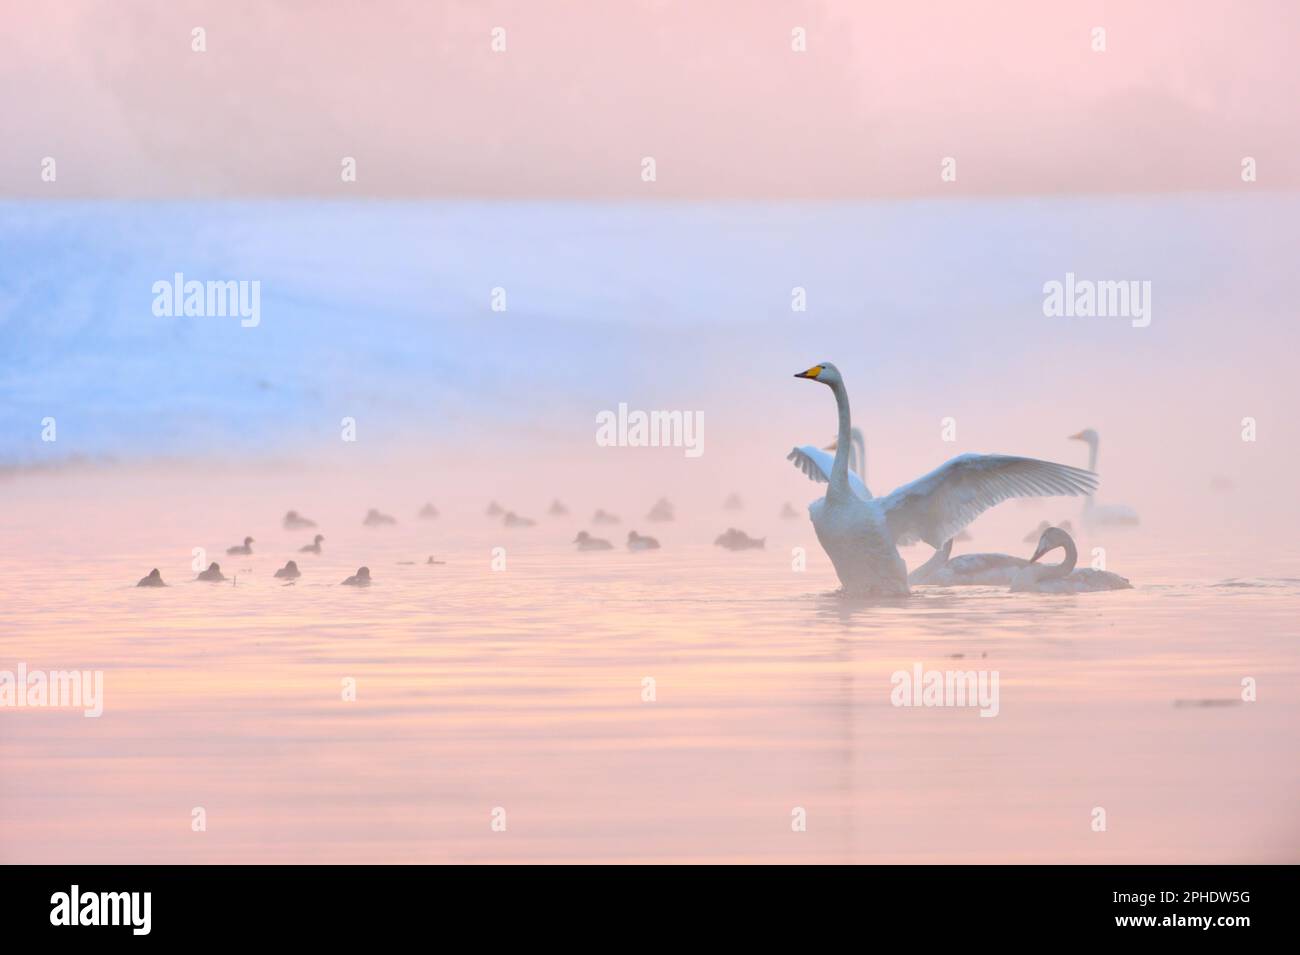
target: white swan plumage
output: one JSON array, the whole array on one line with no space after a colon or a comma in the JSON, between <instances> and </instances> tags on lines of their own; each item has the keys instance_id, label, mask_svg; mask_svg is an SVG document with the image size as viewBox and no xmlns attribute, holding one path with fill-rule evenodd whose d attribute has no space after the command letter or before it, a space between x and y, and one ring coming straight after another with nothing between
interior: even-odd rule
<instances>
[{"instance_id":1,"label":"white swan plumage","mask_svg":"<svg viewBox=\"0 0 1300 955\"><path fill-rule=\"evenodd\" d=\"M952 540L943 545L926 563L918 567L909 574L909 583L913 585L962 586L1010 586L1022 570L1031 563L1027 559L999 553L975 553L951 557Z\"/></svg>"},{"instance_id":2,"label":"white swan plumage","mask_svg":"<svg viewBox=\"0 0 1300 955\"><path fill-rule=\"evenodd\" d=\"M835 397L839 421L835 455L826 469L826 453L807 446L793 449L788 456L811 479L828 483L827 495L808 507L818 539L831 559L846 593L908 594L907 568L897 550L898 545L921 539L938 550L983 511L1011 497L1088 494L1097 488L1096 476L1081 469L1035 459L1004 455L963 454L882 498L873 498L862 479L851 481L848 467L852 440L852 425L847 393L842 376L832 363L824 362L794 376L818 381L830 387Z\"/></svg>"},{"instance_id":3,"label":"white swan plumage","mask_svg":"<svg viewBox=\"0 0 1300 955\"><path fill-rule=\"evenodd\" d=\"M1016 575L1010 587L1011 592L1050 593L1080 593L1132 589L1129 580L1115 573L1089 568L1076 568L1077 552L1073 537L1058 527L1049 527L1043 534L1027 566ZM1065 557L1059 565L1044 565L1037 563L1041 557L1058 547L1065 550Z\"/></svg>"},{"instance_id":4,"label":"white swan plumage","mask_svg":"<svg viewBox=\"0 0 1300 955\"><path fill-rule=\"evenodd\" d=\"M1121 504L1097 504L1093 495L1089 494L1084 502L1083 513L1084 526L1089 528L1135 526L1140 523L1140 518L1134 508ZM1099 443L1099 435L1096 430L1089 428L1069 436L1070 440L1084 441L1089 447L1089 462L1088 469L1095 472L1097 467Z\"/></svg>"}]
</instances>

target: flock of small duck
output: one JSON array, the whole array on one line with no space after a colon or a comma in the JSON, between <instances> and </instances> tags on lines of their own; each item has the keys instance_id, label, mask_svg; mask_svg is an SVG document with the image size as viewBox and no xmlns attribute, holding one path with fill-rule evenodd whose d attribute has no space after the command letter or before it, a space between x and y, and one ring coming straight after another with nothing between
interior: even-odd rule
<instances>
[{"instance_id":1,"label":"flock of small duck","mask_svg":"<svg viewBox=\"0 0 1300 955\"><path fill-rule=\"evenodd\" d=\"M766 538L753 538L737 528L729 528L715 540L715 544L730 550L763 549ZM500 518L503 526L514 528L535 527L537 522L505 508L491 500L485 513L490 517ZM572 541L578 551L600 551L615 549L608 539L596 537L584 529ZM630 529L626 538L626 549L636 552L662 549L657 538ZM653 506L645 518L654 523L672 522L675 518L673 505L662 497ZM282 520L285 530L314 530L318 523L290 509ZM372 507L361 521L364 527L380 527L396 525L397 519ZM198 573L194 580L204 582L224 582L232 579L224 574L219 563L214 561L206 569ZM341 582L342 586L367 587L372 583L370 568L363 566ZM292 584L303 575L295 559L274 571L274 577ZM256 539L246 535L241 543L226 548L227 556L251 556ZM619 516L597 508L591 520L592 525L608 526L621 523ZM135 585L142 588L167 586L158 569L154 568ZM324 535L316 533L311 542L299 547L299 553L321 555ZM439 510L431 503L426 503L418 513L419 518L426 520L439 518ZM557 499L552 502L547 514L554 517L566 516L571 512ZM726 510L739 510L743 508L738 495L732 494L723 505ZM425 564L438 565L444 564L430 556Z\"/></svg>"},{"instance_id":2,"label":"flock of small duck","mask_svg":"<svg viewBox=\"0 0 1300 955\"><path fill-rule=\"evenodd\" d=\"M729 528L713 542L718 546L731 550L763 549L766 538L754 538L735 528ZM484 513L491 518L500 518L505 527L519 528L536 526L536 521L519 515L492 500ZM610 540L596 536L583 529L571 542L580 552L613 550L616 546ZM630 551L661 550L661 543L655 538L632 529L627 535L625 547ZM675 521L675 511L671 502L664 498L659 498L647 514L645 519L656 524ZM598 507L589 522L594 526L608 526L622 524L621 517ZM552 517L568 516L571 511L557 498L551 504L547 512ZM723 509L731 511L744 510L740 496L733 493L723 502ZM793 509L786 503L782 516Z\"/></svg>"},{"instance_id":3,"label":"flock of small duck","mask_svg":"<svg viewBox=\"0 0 1300 955\"><path fill-rule=\"evenodd\" d=\"M304 530L317 528L316 522L305 517L294 510L289 510L282 521L285 530ZM207 568L197 574L195 581L217 583L231 580L223 573L219 562L212 561ZM285 565L274 572L274 577L292 584L303 576L296 560L288 560ZM356 572L341 582L341 586L368 587L372 582L369 567L361 566ZM363 520L363 525L372 527L396 524L396 519L371 508ZM252 536L245 536L242 543L226 548L227 556L249 556L253 554L252 545L257 542ZM149 574L139 580L136 587L167 587L158 568L153 568ZM321 545L326 539L322 534L316 533L311 542L299 548L299 553L318 555L323 553ZM437 517L438 513L432 504L427 503L418 515L424 519ZM427 560L427 564L443 564L431 556Z\"/></svg>"}]
</instances>

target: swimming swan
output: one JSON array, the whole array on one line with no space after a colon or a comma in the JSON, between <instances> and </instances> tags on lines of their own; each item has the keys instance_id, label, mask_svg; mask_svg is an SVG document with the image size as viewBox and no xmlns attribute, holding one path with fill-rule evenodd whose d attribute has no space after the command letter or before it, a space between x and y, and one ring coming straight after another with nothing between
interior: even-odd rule
<instances>
[{"instance_id":1,"label":"swimming swan","mask_svg":"<svg viewBox=\"0 0 1300 955\"><path fill-rule=\"evenodd\" d=\"M136 586L139 587L162 587L166 586L158 569L154 568L146 577L140 579Z\"/></svg>"},{"instance_id":2,"label":"swimming swan","mask_svg":"<svg viewBox=\"0 0 1300 955\"><path fill-rule=\"evenodd\" d=\"M302 546L299 550L300 553L322 554L321 543L325 539L323 535L317 534L314 538L313 543Z\"/></svg>"},{"instance_id":3,"label":"swimming swan","mask_svg":"<svg viewBox=\"0 0 1300 955\"><path fill-rule=\"evenodd\" d=\"M1086 527L1137 526L1140 520L1135 510L1127 505L1119 504L1098 505L1095 501L1093 495L1089 494L1084 502L1083 520ZM1099 443L1099 435L1094 429L1086 429L1070 436L1068 439L1083 441L1089 445L1089 470L1096 472Z\"/></svg>"},{"instance_id":4,"label":"swimming swan","mask_svg":"<svg viewBox=\"0 0 1300 955\"><path fill-rule=\"evenodd\" d=\"M295 561L289 560L284 567L277 570L274 574L274 578L288 579L293 580L299 578L301 574Z\"/></svg>"},{"instance_id":5,"label":"swimming swan","mask_svg":"<svg viewBox=\"0 0 1300 955\"><path fill-rule=\"evenodd\" d=\"M825 451L810 454L806 448L794 448L788 456L811 479L829 483L826 496L813 502L808 509L819 541L831 559L846 594L906 595L909 591L906 566L898 552L898 545L921 539L938 550L985 510L1011 497L1085 494L1097 488L1096 476L1080 469L1035 459L1004 455L962 454L883 498L873 498L863 482L850 480L851 413L843 379L836 366L826 361L794 376L826 383L835 396L839 420L836 452L828 473L824 464Z\"/></svg>"},{"instance_id":6,"label":"swimming swan","mask_svg":"<svg viewBox=\"0 0 1300 955\"><path fill-rule=\"evenodd\" d=\"M1030 564L1030 560L999 553L981 553L961 555L955 558L950 558L952 543L950 539L927 562L909 573L909 585L923 584L945 586L1010 586L1017 574Z\"/></svg>"},{"instance_id":7,"label":"swimming swan","mask_svg":"<svg viewBox=\"0 0 1300 955\"><path fill-rule=\"evenodd\" d=\"M238 545L227 548L226 554L231 555L251 555L252 552L250 544L255 542L253 538L249 537L245 537L242 546Z\"/></svg>"},{"instance_id":8,"label":"swimming swan","mask_svg":"<svg viewBox=\"0 0 1300 955\"><path fill-rule=\"evenodd\" d=\"M1077 593L1132 589L1131 582L1115 573L1088 568L1076 569L1077 552L1073 538L1059 528L1051 527L1044 532L1028 566L1018 573L1010 588L1011 592L1054 593ZM1065 549L1065 558L1058 565L1044 565L1036 563L1040 558L1058 547Z\"/></svg>"}]
</instances>

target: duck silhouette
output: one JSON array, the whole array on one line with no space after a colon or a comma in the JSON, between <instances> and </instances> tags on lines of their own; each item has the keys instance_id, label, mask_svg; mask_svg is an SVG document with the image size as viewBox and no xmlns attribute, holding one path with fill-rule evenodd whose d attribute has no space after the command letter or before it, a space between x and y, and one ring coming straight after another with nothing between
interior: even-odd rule
<instances>
[{"instance_id":1,"label":"duck silhouette","mask_svg":"<svg viewBox=\"0 0 1300 955\"><path fill-rule=\"evenodd\" d=\"M212 562L207 569L199 573L197 579L201 581L217 582L224 581L227 579L222 573L218 562Z\"/></svg>"},{"instance_id":2,"label":"duck silhouette","mask_svg":"<svg viewBox=\"0 0 1300 955\"><path fill-rule=\"evenodd\" d=\"M371 583L370 571L368 567L363 566L358 569L356 573L342 581L342 585L361 587L368 587Z\"/></svg>"},{"instance_id":3,"label":"duck silhouette","mask_svg":"<svg viewBox=\"0 0 1300 955\"><path fill-rule=\"evenodd\" d=\"M765 548L765 539L752 538L744 532L734 528L730 528L715 540L714 544L730 550L761 549Z\"/></svg>"},{"instance_id":4,"label":"duck silhouette","mask_svg":"<svg viewBox=\"0 0 1300 955\"><path fill-rule=\"evenodd\" d=\"M572 543L578 544L578 551L612 550L612 544L607 540L593 537L586 531L580 531Z\"/></svg>"},{"instance_id":5,"label":"duck silhouette","mask_svg":"<svg viewBox=\"0 0 1300 955\"><path fill-rule=\"evenodd\" d=\"M607 512L602 509L597 509L592 519L592 523L596 525L608 525L617 524L621 522L619 517Z\"/></svg>"},{"instance_id":6,"label":"duck silhouette","mask_svg":"<svg viewBox=\"0 0 1300 955\"><path fill-rule=\"evenodd\" d=\"M656 549L660 549L660 543L653 537L638 534L635 530L629 532L627 539L627 546L629 550L636 551Z\"/></svg>"},{"instance_id":7,"label":"duck silhouette","mask_svg":"<svg viewBox=\"0 0 1300 955\"><path fill-rule=\"evenodd\" d=\"M418 514L419 518L428 520L439 518L439 510L430 502L426 502Z\"/></svg>"},{"instance_id":8,"label":"duck silhouette","mask_svg":"<svg viewBox=\"0 0 1300 955\"><path fill-rule=\"evenodd\" d=\"M253 553L250 545L255 542L253 538L249 537L245 537L242 545L238 545L227 548L226 554L231 555L250 555Z\"/></svg>"},{"instance_id":9,"label":"duck silhouette","mask_svg":"<svg viewBox=\"0 0 1300 955\"><path fill-rule=\"evenodd\" d=\"M279 569L274 573L274 577L293 580L301 576L299 569L295 561L289 560L284 567Z\"/></svg>"},{"instance_id":10,"label":"duck silhouette","mask_svg":"<svg viewBox=\"0 0 1300 955\"><path fill-rule=\"evenodd\" d=\"M557 499L554 499L548 510L548 514L551 516L565 516L569 514L569 511L565 505Z\"/></svg>"},{"instance_id":11,"label":"duck silhouette","mask_svg":"<svg viewBox=\"0 0 1300 955\"><path fill-rule=\"evenodd\" d=\"M369 527L396 525L396 519L389 515L384 514L376 509L370 509L363 521L363 525Z\"/></svg>"},{"instance_id":12,"label":"duck silhouette","mask_svg":"<svg viewBox=\"0 0 1300 955\"><path fill-rule=\"evenodd\" d=\"M529 518L518 515L511 511L505 514L503 521L505 527L530 527L535 526L535 521Z\"/></svg>"},{"instance_id":13,"label":"duck silhouette","mask_svg":"<svg viewBox=\"0 0 1300 955\"><path fill-rule=\"evenodd\" d=\"M670 522L674 520L674 509L672 504L665 498L660 498L654 505L647 515L647 520L654 522Z\"/></svg>"},{"instance_id":14,"label":"duck silhouette","mask_svg":"<svg viewBox=\"0 0 1300 955\"><path fill-rule=\"evenodd\" d=\"M302 546L299 550L300 553L322 554L321 542L325 539L323 535L315 535L313 543Z\"/></svg>"},{"instance_id":15,"label":"duck silhouette","mask_svg":"<svg viewBox=\"0 0 1300 955\"><path fill-rule=\"evenodd\" d=\"M139 587L162 587L166 586L158 569L154 568L148 575L140 579L136 586Z\"/></svg>"},{"instance_id":16,"label":"duck silhouette","mask_svg":"<svg viewBox=\"0 0 1300 955\"><path fill-rule=\"evenodd\" d=\"M287 530L294 530L309 529L317 527L316 522L301 516L298 512L291 510L286 513L283 519L283 527Z\"/></svg>"}]
</instances>

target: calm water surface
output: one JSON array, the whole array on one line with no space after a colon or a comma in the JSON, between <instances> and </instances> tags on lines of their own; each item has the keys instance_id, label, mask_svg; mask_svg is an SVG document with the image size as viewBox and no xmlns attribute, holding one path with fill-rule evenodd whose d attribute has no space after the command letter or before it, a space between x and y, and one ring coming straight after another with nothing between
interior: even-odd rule
<instances>
[{"instance_id":1,"label":"calm water surface","mask_svg":"<svg viewBox=\"0 0 1300 955\"><path fill-rule=\"evenodd\" d=\"M37 492L11 482L0 611L0 667L103 669L106 701L100 720L62 709L0 710L0 859L7 863L576 861L1063 862L1300 862L1300 656L1296 653L1300 582L1287 576L1296 554L1253 557L1259 575L1225 586L1221 554L1170 554L1126 545L1124 567L1137 591L1069 597L926 589L910 600L875 606L844 601L805 521L747 520L769 534L767 550L732 554L709 544L735 518L717 512L641 529L664 541L659 553L572 553L578 519L540 520L536 529L504 531L473 511L422 524L403 511L396 529L362 529L357 508L329 516L323 557L294 553L311 534L278 530L281 497L255 502L255 557L226 558L223 549L241 536L223 514L119 494L109 515L93 478L67 478ZM891 673L914 666L998 671L1001 713L988 720L972 709L891 707ZM236 584L192 584L190 546L206 546ZM364 561L377 581L369 591L336 586ZM288 588L270 576L290 556L305 576ZM154 565L173 586L158 591L131 586ZM791 571L793 546L809 547L807 571ZM1258 702L1240 703L1242 677L1256 679ZM491 570L491 548L506 548L506 570ZM191 831L193 807L206 810L207 831ZM1107 831L1091 830L1094 806L1106 809ZM795 808L806 810L807 831L791 831ZM356 702L341 699L344 679L356 680ZM491 829L494 808L505 809L506 831ZM642 701L644 678L654 678L655 701Z\"/></svg>"}]
</instances>

